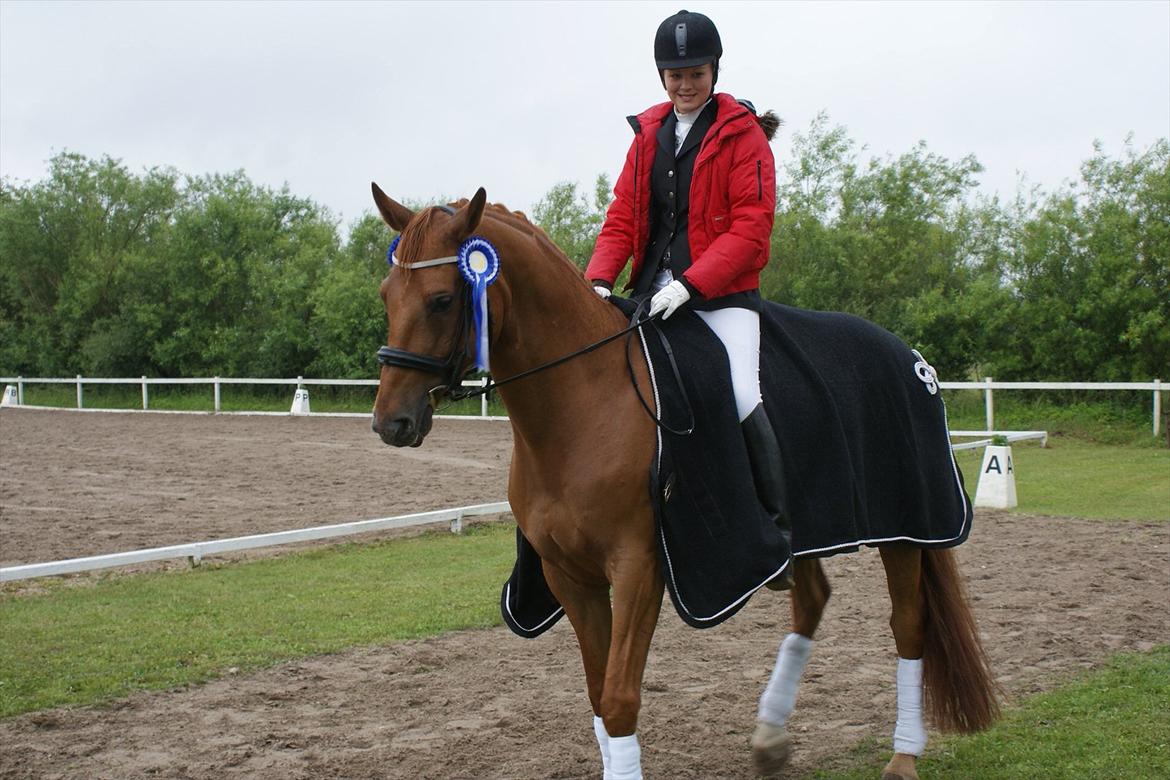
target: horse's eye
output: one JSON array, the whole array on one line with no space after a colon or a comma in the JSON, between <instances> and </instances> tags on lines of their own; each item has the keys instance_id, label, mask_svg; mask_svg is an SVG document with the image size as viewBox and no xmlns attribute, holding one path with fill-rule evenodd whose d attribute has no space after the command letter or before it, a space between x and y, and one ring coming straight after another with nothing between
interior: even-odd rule
<instances>
[{"instance_id":1,"label":"horse's eye","mask_svg":"<svg viewBox=\"0 0 1170 780\"><path fill-rule=\"evenodd\" d=\"M447 294L438 294L429 299L428 305L428 309L431 314L442 314L447 312L451 309L454 299L453 295Z\"/></svg>"}]
</instances>

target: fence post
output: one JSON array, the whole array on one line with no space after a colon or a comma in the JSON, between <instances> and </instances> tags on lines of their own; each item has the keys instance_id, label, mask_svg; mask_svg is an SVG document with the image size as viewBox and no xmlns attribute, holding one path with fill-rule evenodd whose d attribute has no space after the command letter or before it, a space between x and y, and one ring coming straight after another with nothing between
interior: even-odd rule
<instances>
[{"instance_id":1,"label":"fence post","mask_svg":"<svg viewBox=\"0 0 1170 780\"><path fill-rule=\"evenodd\" d=\"M488 399L489 393L484 392L481 396L481 416L487 419L489 410L489 403ZM488 379L486 376L481 379L481 388L487 387Z\"/></svg>"},{"instance_id":2,"label":"fence post","mask_svg":"<svg viewBox=\"0 0 1170 780\"><path fill-rule=\"evenodd\" d=\"M76 386L77 408L82 410L83 406L83 400L82 377L81 375L76 375Z\"/></svg>"},{"instance_id":3,"label":"fence post","mask_svg":"<svg viewBox=\"0 0 1170 780\"><path fill-rule=\"evenodd\" d=\"M1153 433L1154 437L1158 436L1160 431L1161 411L1161 379L1155 378L1153 382Z\"/></svg>"},{"instance_id":4,"label":"fence post","mask_svg":"<svg viewBox=\"0 0 1170 780\"><path fill-rule=\"evenodd\" d=\"M985 377L985 406L986 428L988 432L994 431L994 409L992 383L993 381L991 377Z\"/></svg>"},{"instance_id":5,"label":"fence post","mask_svg":"<svg viewBox=\"0 0 1170 780\"><path fill-rule=\"evenodd\" d=\"M149 407L147 377L143 374L141 383L142 387L142 407L145 412Z\"/></svg>"},{"instance_id":6,"label":"fence post","mask_svg":"<svg viewBox=\"0 0 1170 780\"><path fill-rule=\"evenodd\" d=\"M221 390L220 379L217 375L213 380L214 388L214 411L218 414L221 410Z\"/></svg>"},{"instance_id":7,"label":"fence post","mask_svg":"<svg viewBox=\"0 0 1170 780\"><path fill-rule=\"evenodd\" d=\"M18 403L22 406L24 403L24 391L23 384L24 384L22 376L18 376L17 379L18 399Z\"/></svg>"}]
</instances>

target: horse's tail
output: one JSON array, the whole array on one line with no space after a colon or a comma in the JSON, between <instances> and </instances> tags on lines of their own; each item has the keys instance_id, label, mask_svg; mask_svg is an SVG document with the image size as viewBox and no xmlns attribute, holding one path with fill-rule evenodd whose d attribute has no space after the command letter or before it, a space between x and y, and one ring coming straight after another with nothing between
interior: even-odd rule
<instances>
[{"instance_id":1,"label":"horse's tail","mask_svg":"<svg viewBox=\"0 0 1170 780\"><path fill-rule=\"evenodd\" d=\"M923 676L925 704L936 726L945 731L972 733L988 728L999 716L999 687L991 671L989 660L982 644L953 552L949 549L923 550L922 577L925 615L923 657Z\"/></svg>"}]
</instances>

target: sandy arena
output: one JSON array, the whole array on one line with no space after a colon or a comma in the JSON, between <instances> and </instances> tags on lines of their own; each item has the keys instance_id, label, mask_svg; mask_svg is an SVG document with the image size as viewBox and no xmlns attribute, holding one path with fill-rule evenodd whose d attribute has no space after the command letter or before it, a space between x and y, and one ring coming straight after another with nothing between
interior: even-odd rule
<instances>
[{"instance_id":1,"label":"sandy arena","mask_svg":"<svg viewBox=\"0 0 1170 780\"><path fill-rule=\"evenodd\" d=\"M0 778L255 778L259 780L326 778L598 778L600 769L576 644L566 620L538 640L521 640L502 627L311 658L179 690L137 694L101 707L55 709L0 721ZM6 566L504 500L512 435L508 423L440 420L422 448L396 451L381 444L364 419L83 413L4 409L0 414L0 565ZM958 550L980 624L1002 684L1013 699L1048 690L1123 650L1148 650L1170 637L1170 527L1164 524L1090 521L980 511L969 542ZM639 731L647 778L751 778L748 747L757 699L789 623L787 597L764 590L729 623L703 632L685 627L666 602L648 666ZM791 720L797 749L789 778L840 765L858 741L872 737L888 744L894 721L894 648L887 622L888 599L875 550L825 561L834 590Z\"/></svg>"}]
</instances>

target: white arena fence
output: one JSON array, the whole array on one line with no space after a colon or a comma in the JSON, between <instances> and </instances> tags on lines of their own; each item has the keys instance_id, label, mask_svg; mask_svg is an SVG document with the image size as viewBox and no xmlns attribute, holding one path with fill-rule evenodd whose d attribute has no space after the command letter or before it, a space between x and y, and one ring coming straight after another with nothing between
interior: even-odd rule
<instances>
[{"instance_id":1,"label":"white arena fence","mask_svg":"<svg viewBox=\"0 0 1170 780\"><path fill-rule=\"evenodd\" d=\"M0 582L4 582L89 571L148 562L181 558L187 558L192 565L198 565L205 556L350 535L369 532L448 522L453 533L461 533L463 519L468 517L507 514L512 510L507 501L384 518L380 518L279 532L145 549L119 553L0 568Z\"/></svg>"},{"instance_id":2,"label":"white arena fence","mask_svg":"<svg viewBox=\"0 0 1170 780\"><path fill-rule=\"evenodd\" d=\"M378 380L306 379L302 377L281 379L259 378L135 378L99 378L78 376L71 378L46 378L0 377L0 384L13 385L16 391L17 403L24 405L24 388L26 384L63 384L76 386L76 409L84 409L84 386L102 384L138 385L141 389L143 410L149 410L149 388L153 385L212 385L214 412L221 413L221 388L225 385L284 385L299 389L311 386L378 386ZM1152 432L1156 438L1162 429L1162 394L1170 391L1170 386L1157 379L1147 382L998 382L989 377L979 382L938 382L943 390L978 390L984 393L986 426L983 435L995 434L994 390L1079 390L1102 391L1137 391L1152 392ZM492 419L488 413L488 394L481 396L480 415L459 415L481 419ZM465 387L485 387L487 378L462 382Z\"/></svg>"},{"instance_id":3,"label":"white arena fence","mask_svg":"<svg viewBox=\"0 0 1170 780\"><path fill-rule=\"evenodd\" d=\"M84 385L136 385L141 387L142 411L150 411L150 387L170 385L210 385L213 390L213 409L216 414L288 414L281 412L224 412L222 408L222 388L226 385L281 385L302 389L310 386L351 387L357 386L378 387L378 380L308 379L302 377L281 379L277 378L227 378L221 377L199 378L101 378L78 376L71 378L46 378L0 377L0 384L13 386L16 391L17 404L25 406L25 386L41 384L73 385L76 389L76 409L84 411ZM485 393L480 398L480 413L476 415L457 415L477 419L498 419L489 415L489 394ZM475 380L465 380L462 385L469 388L482 388L487 386L487 377ZM368 413L324 413L329 416L366 417ZM112 411L136 411L132 410L107 410Z\"/></svg>"}]
</instances>

